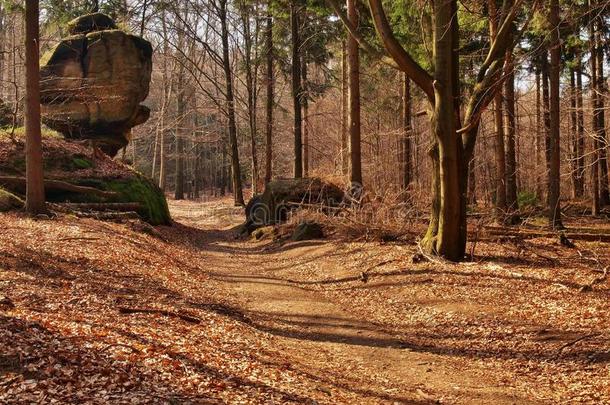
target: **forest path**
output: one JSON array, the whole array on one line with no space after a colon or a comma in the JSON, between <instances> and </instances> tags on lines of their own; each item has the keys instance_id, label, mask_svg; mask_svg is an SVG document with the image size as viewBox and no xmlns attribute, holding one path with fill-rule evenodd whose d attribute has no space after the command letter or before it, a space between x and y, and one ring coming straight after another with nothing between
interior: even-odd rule
<instances>
[{"instance_id":1,"label":"forest path","mask_svg":"<svg viewBox=\"0 0 610 405\"><path fill-rule=\"evenodd\" d=\"M273 335L278 348L284 355L285 366L306 374L319 383L319 390L328 395L328 403L333 403L333 390L349 391L362 398L362 403L431 403L500 404L533 403L515 389L489 377L485 368L475 361L457 361L451 353L442 353L404 340L404 331L397 330L385 323L356 311L350 304L349 294L335 294L335 285L328 277L353 279L342 264L366 264L366 253L327 241L298 242L281 245L262 242L236 240L232 228L242 220L241 210L214 203L204 203L194 210L192 205L171 202L173 219L196 232L190 241L202 250L210 276L231 302L241 318L255 328ZM461 302L443 302L444 311L466 308Z\"/></svg>"}]
</instances>

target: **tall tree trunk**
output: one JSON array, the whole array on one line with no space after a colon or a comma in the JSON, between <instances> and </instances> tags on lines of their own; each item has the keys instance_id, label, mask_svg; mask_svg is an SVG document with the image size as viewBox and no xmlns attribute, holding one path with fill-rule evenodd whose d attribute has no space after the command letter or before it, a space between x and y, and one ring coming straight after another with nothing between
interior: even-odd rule
<instances>
[{"instance_id":1,"label":"tall tree trunk","mask_svg":"<svg viewBox=\"0 0 610 405\"><path fill-rule=\"evenodd\" d=\"M599 215L600 209L599 186L599 132L599 102L597 68L597 51L596 36L595 19L591 19L589 26L589 41L591 57L590 59L591 69L590 89L591 89L592 121L593 142L592 143L591 180L592 215L595 216ZM590 9L592 10L594 2L590 1Z\"/></svg>"},{"instance_id":2,"label":"tall tree trunk","mask_svg":"<svg viewBox=\"0 0 610 405\"><path fill-rule=\"evenodd\" d=\"M540 173L542 164L542 116L541 77L540 68L537 66L535 76L536 74L536 121L535 144L535 165L536 169L535 173L535 177L536 185L535 183L536 196L538 200L541 200L543 195L542 178Z\"/></svg>"},{"instance_id":3,"label":"tall tree trunk","mask_svg":"<svg viewBox=\"0 0 610 405\"><path fill-rule=\"evenodd\" d=\"M39 60L39 0L26 0L25 19L25 52L26 82L25 123L26 145L26 209L29 214L34 215L46 212L43 172L41 131L40 83Z\"/></svg>"},{"instance_id":4,"label":"tall tree trunk","mask_svg":"<svg viewBox=\"0 0 610 405\"><path fill-rule=\"evenodd\" d=\"M301 103L302 92L301 83L301 69L300 54L301 50L299 12L301 7L295 3L299 0L291 0L290 10L291 24L292 56L292 89L294 120L293 126L294 134L294 166L293 173L295 178L303 178L302 141L302 126Z\"/></svg>"},{"instance_id":5,"label":"tall tree trunk","mask_svg":"<svg viewBox=\"0 0 610 405\"><path fill-rule=\"evenodd\" d=\"M550 85L550 161L548 179L549 177L549 196L548 200L549 218L549 225L554 228L559 228L563 227L561 219L560 200L560 94L560 77L561 47L559 33L559 0L550 0L549 20L551 28L550 56L550 73L549 77Z\"/></svg>"},{"instance_id":6,"label":"tall tree trunk","mask_svg":"<svg viewBox=\"0 0 610 405\"><path fill-rule=\"evenodd\" d=\"M174 197L176 200L180 200L184 199L184 182L185 178L184 173L184 129L183 129L186 111L185 90L185 85L184 80L185 72L181 64L178 75L177 109L177 126L175 131L176 147L176 152L175 190Z\"/></svg>"},{"instance_id":7,"label":"tall tree trunk","mask_svg":"<svg viewBox=\"0 0 610 405\"><path fill-rule=\"evenodd\" d=\"M577 152L576 158L577 166L577 183L575 191L576 191L575 196L579 198L584 196L585 161L585 134L584 119L583 96L582 73L582 56L579 51L577 58L576 81L576 93L577 121L577 132L576 136Z\"/></svg>"},{"instance_id":8,"label":"tall tree trunk","mask_svg":"<svg viewBox=\"0 0 610 405\"><path fill-rule=\"evenodd\" d=\"M598 27L596 31L597 54L596 59L598 71L597 75L598 97L598 118L599 122L598 126L599 160L599 167L600 171L599 178L600 183L599 190L600 207L610 204L609 178L608 171L607 146L607 136L605 124L605 97L607 93L607 89L605 81L604 70L604 54L602 32L604 28L603 24L603 20L600 16L597 20Z\"/></svg>"},{"instance_id":9,"label":"tall tree trunk","mask_svg":"<svg viewBox=\"0 0 610 405\"><path fill-rule=\"evenodd\" d=\"M348 122L349 118L348 95L348 68L347 57L346 42L345 39L342 43L341 79L341 132L340 136L341 144L341 166L343 175L347 176L349 172L348 145Z\"/></svg>"},{"instance_id":10,"label":"tall tree trunk","mask_svg":"<svg viewBox=\"0 0 610 405\"><path fill-rule=\"evenodd\" d=\"M256 93L256 72L253 72L252 53L252 39L249 13L247 7L243 7L242 14L242 21L244 28L244 35L245 55L244 55L246 75L247 104L248 110L248 122L250 135L251 157L251 178L253 195L258 194L258 182L259 178L258 161L256 140L257 134Z\"/></svg>"},{"instance_id":11,"label":"tall tree trunk","mask_svg":"<svg viewBox=\"0 0 610 405\"><path fill-rule=\"evenodd\" d=\"M412 180L412 115L411 111L412 107L411 90L410 79L405 73L402 76L403 91L402 102L402 125L403 129L402 144L401 150L402 154L401 158L403 171L402 176L402 190L408 190Z\"/></svg>"},{"instance_id":12,"label":"tall tree trunk","mask_svg":"<svg viewBox=\"0 0 610 405\"><path fill-rule=\"evenodd\" d=\"M548 181L550 165L550 133L551 129L550 108L549 81L549 73L548 52L544 49L541 61L542 81L543 112L544 130L544 144L545 166L544 176L546 188L544 188L547 205L548 203L548 187L549 189Z\"/></svg>"},{"instance_id":13,"label":"tall tree trunk","mask_svg":"<svg viewBox=\"0 0 610 405\"><path fill-rule=\"evenodd\" d=\"M360 108L360 76L359 53L358 42L353 36L349 35L347 42L348 77L349 130L350 166L350 180L353 190L359 195L362 185L361 150L361 131ZM358 26L358 17L355 0L347 0L347 7L348 19L354 26Z\"/></svg>"},{"instance_id":14,"label":"tall tree trunk","mask_svg":"<svg viewBox=\"0 0 610 405\"><path fill-rule=\"evenodd\" d=\"M495 153L496 169L496 193L495 212L496 220L501 223L505 222L507 211L506 178L507 180L506 163L506 156L504 136L504 129L502 104L502 92L500 90L495 92L494 101L494 124L496 143ZM490 20L490 36L493 42L497 35L499 14L497 11L496 0L488 0L488 4Z\"/></svg>"},{"instance_id":15,"label":"tall tree trunk","mask_svg":"<svg viewBox=\"0 0 610 405\"><path fill-rule=\"evenodd\" d=\"M161 17L163 40L164 45L163 50L162 78L163 82L162 93L162 106L160 114L160 128L159 141L160 145L159 162L159 187L165 192L167 178L166 167L167 163L166 142L165 131L166 133L165 122L165 116L167 112L167 107L170 95L170 86L168 76L168 66L167 62L169 51L167 27L165 9L161 13Z\"/></svg>"},{"instance_id":16,"label":"tall tree trunk","mask_svg":"<svg viewBox=\"0 0 610 405\"><path fill-rule=\"evenodd\" d=\"M515 98L514 68L515 69L512 52L513 51L511 48L506 55L506 80L504 84L506 112L506 203L509 215L507 221L511 224L517 224L520 220L517 211L519 209L517 198L517 176L516 143L515 137L516 129Z\"/></svg>"},{"instance_id":17,"label":"tall tree trunk","mask_svg":"<svg viewBox=\"0 0 610 405\"><path fill-rule=\"evenodd\" d=\"M266 184L270 182L272 178L272 173L273 169L272 165L273 153L272 143L273 139L273 118L274 96L274 81L273 58L273 18L271 12L271 0L269 0L267 5L266 30L265 35L266 45L266 143L265 160L266 164L265 171L265 182Z\"/></svg>"},{"instance_id":18,"label":"tall tree trunk","mask_svg":"<svg viewBox=\"0 0 610 405\"><path fill-rule=\"evenodd\" d=\"M569 149L570 153L569 155L571 167L572 195L573 199L578 197L578 157L579 153L578 146L578 136L577 131L578 122L577 111L576 69L571 67L569 70L570 80L569 96L570 102L570 114Z\"/></svg>"},{"instance_id":19,"label":"tall tree trunk","mask_svg":"<svg viewBox=\"0 0 610 405\"><path fill-rule=\"evenodd\" d=\"M230 64L228 31L227 22L227 0L219 0L219 14L221 26L221 32L223 63L223 68L225 76L225 89L228 123L229 141L231 150L230 154L231 162L232 186L234 198L234 202L236 206L241 206L245 205L242 188L237 135L237 131L235 111L235 103L231 65Z\"/></svg>"},{"instance_id":20,"label":"tall tree trunk","mask_svg":"<svg viewBox=\"0 0 610 405\"><path fill-rule=\"evenodd\" d=\"M422 242L425 249L448 259L456 261L463 259L466 239L465 219L461 213L466 204L466 193L461 187L467 177L467 167L464 168L462 142L461 137L456 135L458 119L455 108L458 95L455 80L455 70L460 70L455 53L455 37L458 26L456 13L458 4L454 0L450 0L450 7L444 2L434 2L434 65L444 67L434 71L434 82L435 102L431 120L431 124L436 143L431 152L433 160L433 199L432 216L427 233Z\"/></svg>"},{"instance_id":21,"label":"tall tree trunk","mask_svg":"<svg viewBox=\"0 0 610 405\"><path fill-rule=\"evenodd\" d=\"M302 87L303 91L301 99L302 103L303 119L303 169L305 178L309 176L310 151L309 142L309 108L308 76L307 59L304 52L302 59L302 67L301 71L302 75Z\"/></svg>"}]
</instances>

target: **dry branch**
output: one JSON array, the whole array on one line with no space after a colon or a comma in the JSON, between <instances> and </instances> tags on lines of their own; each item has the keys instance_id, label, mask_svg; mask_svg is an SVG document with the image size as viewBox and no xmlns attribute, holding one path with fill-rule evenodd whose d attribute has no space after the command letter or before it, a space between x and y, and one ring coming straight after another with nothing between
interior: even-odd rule
<instances>
[{"instance_id":1,"label":"dry branch","mask_svg":"<svg viewBox=\"0 0 610 405\"><path fill-rule=\"evenodd\" d=\"M501 227L489 226L485 226L484 229L490 235L496 236L519 237L523 239L540 238L559 238L559 234L556 232L540 230L520 229L513 229ZM599 241L600 242L610 242L610 234L602 233L594 233L572 232L568 230L563 232L566 237L572 240Z\"/></svg>"},{"instance_id":2,"label":"dry branch","mask_svg":"<svg viewBox=\"0 0 610 405\"><path fill-rule=\"evenodd\" d=\"M99 195L97 196L108 198L116 197L119 194L115 192L101 190L91 187L81 186L58 180L54 180L44 179L45 191L64 191L78 193ZM24 189L26 186L26 181L25 177L11 176L0 176L0 184L7 186L18 187Z\"/></svg>"},{"instance_id":3,"label":"dry branch","mask_svg":"<svg viewBox=\"0 0 610 405\"><path fill-rule=\"evenodd\" d=\"M178 318L190 323L198 324L202 321L200 319L192 316L171 311L159 309L149 308L141 308L123 307L119 307L119 312L122 314L135 314L139 313L152 314L157 314L170 317Z\"/></svg>"}]
</instances>

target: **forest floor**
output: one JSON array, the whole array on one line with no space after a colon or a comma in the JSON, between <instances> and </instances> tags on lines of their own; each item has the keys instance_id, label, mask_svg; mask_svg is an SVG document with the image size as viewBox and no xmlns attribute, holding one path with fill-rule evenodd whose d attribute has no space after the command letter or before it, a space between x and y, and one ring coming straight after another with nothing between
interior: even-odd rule
<instances>
[{"instance_id":1,"label":"forest floor","mask_svg":"<svg viewBox=\"0 0 610 405\"><path fill-rule=\"evenodd\" d=\"M31 220L20 214L0 214L0 403L340 403L477 404L610 403L610 282L599 273L610 263L610 243L575 241L576 248L565 247L552 238L478 240L472 261L456 264L431 261L413 262L416 245L343 240L337 237L316 241L292 242L238 240L234 229L243 219L243 210L231 207L227 199L202 203L170 202L175 226L149 228L136 223L118 224L65 216L49 220ZM590 222L590 227L601 228L603 223Z\"/></svg>"}]
</instances>

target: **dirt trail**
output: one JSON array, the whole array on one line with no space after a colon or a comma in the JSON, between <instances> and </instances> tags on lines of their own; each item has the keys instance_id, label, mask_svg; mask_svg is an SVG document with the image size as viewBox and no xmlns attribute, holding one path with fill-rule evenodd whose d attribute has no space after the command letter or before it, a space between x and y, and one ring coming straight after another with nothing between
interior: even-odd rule
<instances>
[{"instance_id":1,"label":"dirt trail","mask_svg":"<svg viewBox=\"0 0 610 405\"><path fill-rule=\"evenodd\" d=\"M406 342L401 331L390 330L382 324L359 313L332 294L333 284L310 282L308 276L323 278L333 275L341 276L345 270L340 267L342 261L354 261L354 252L348 250L342 260L339 245L329 242L304 242L287 244L281 247L269 247L269 243L235 240L230 228L241 219L239 211L212 205L204 206L204 210L215 206L213 216L191 211L178 204L172 204L173 217L182 224L208 231L205 237L194 242L205 252L206 262L213 279L253 327L274 335L277 346L285 356L285 362L295 369L308 374L320 381L320 390L328 395L329 404L333 402L333 390L350 390L362 398L362 403L435 403L500 404L535 403L514 388L487 376L486 368L473 361L465 367L463 362L457 362L449 355L434 353Z\"/></svg>"}]
</instances>

